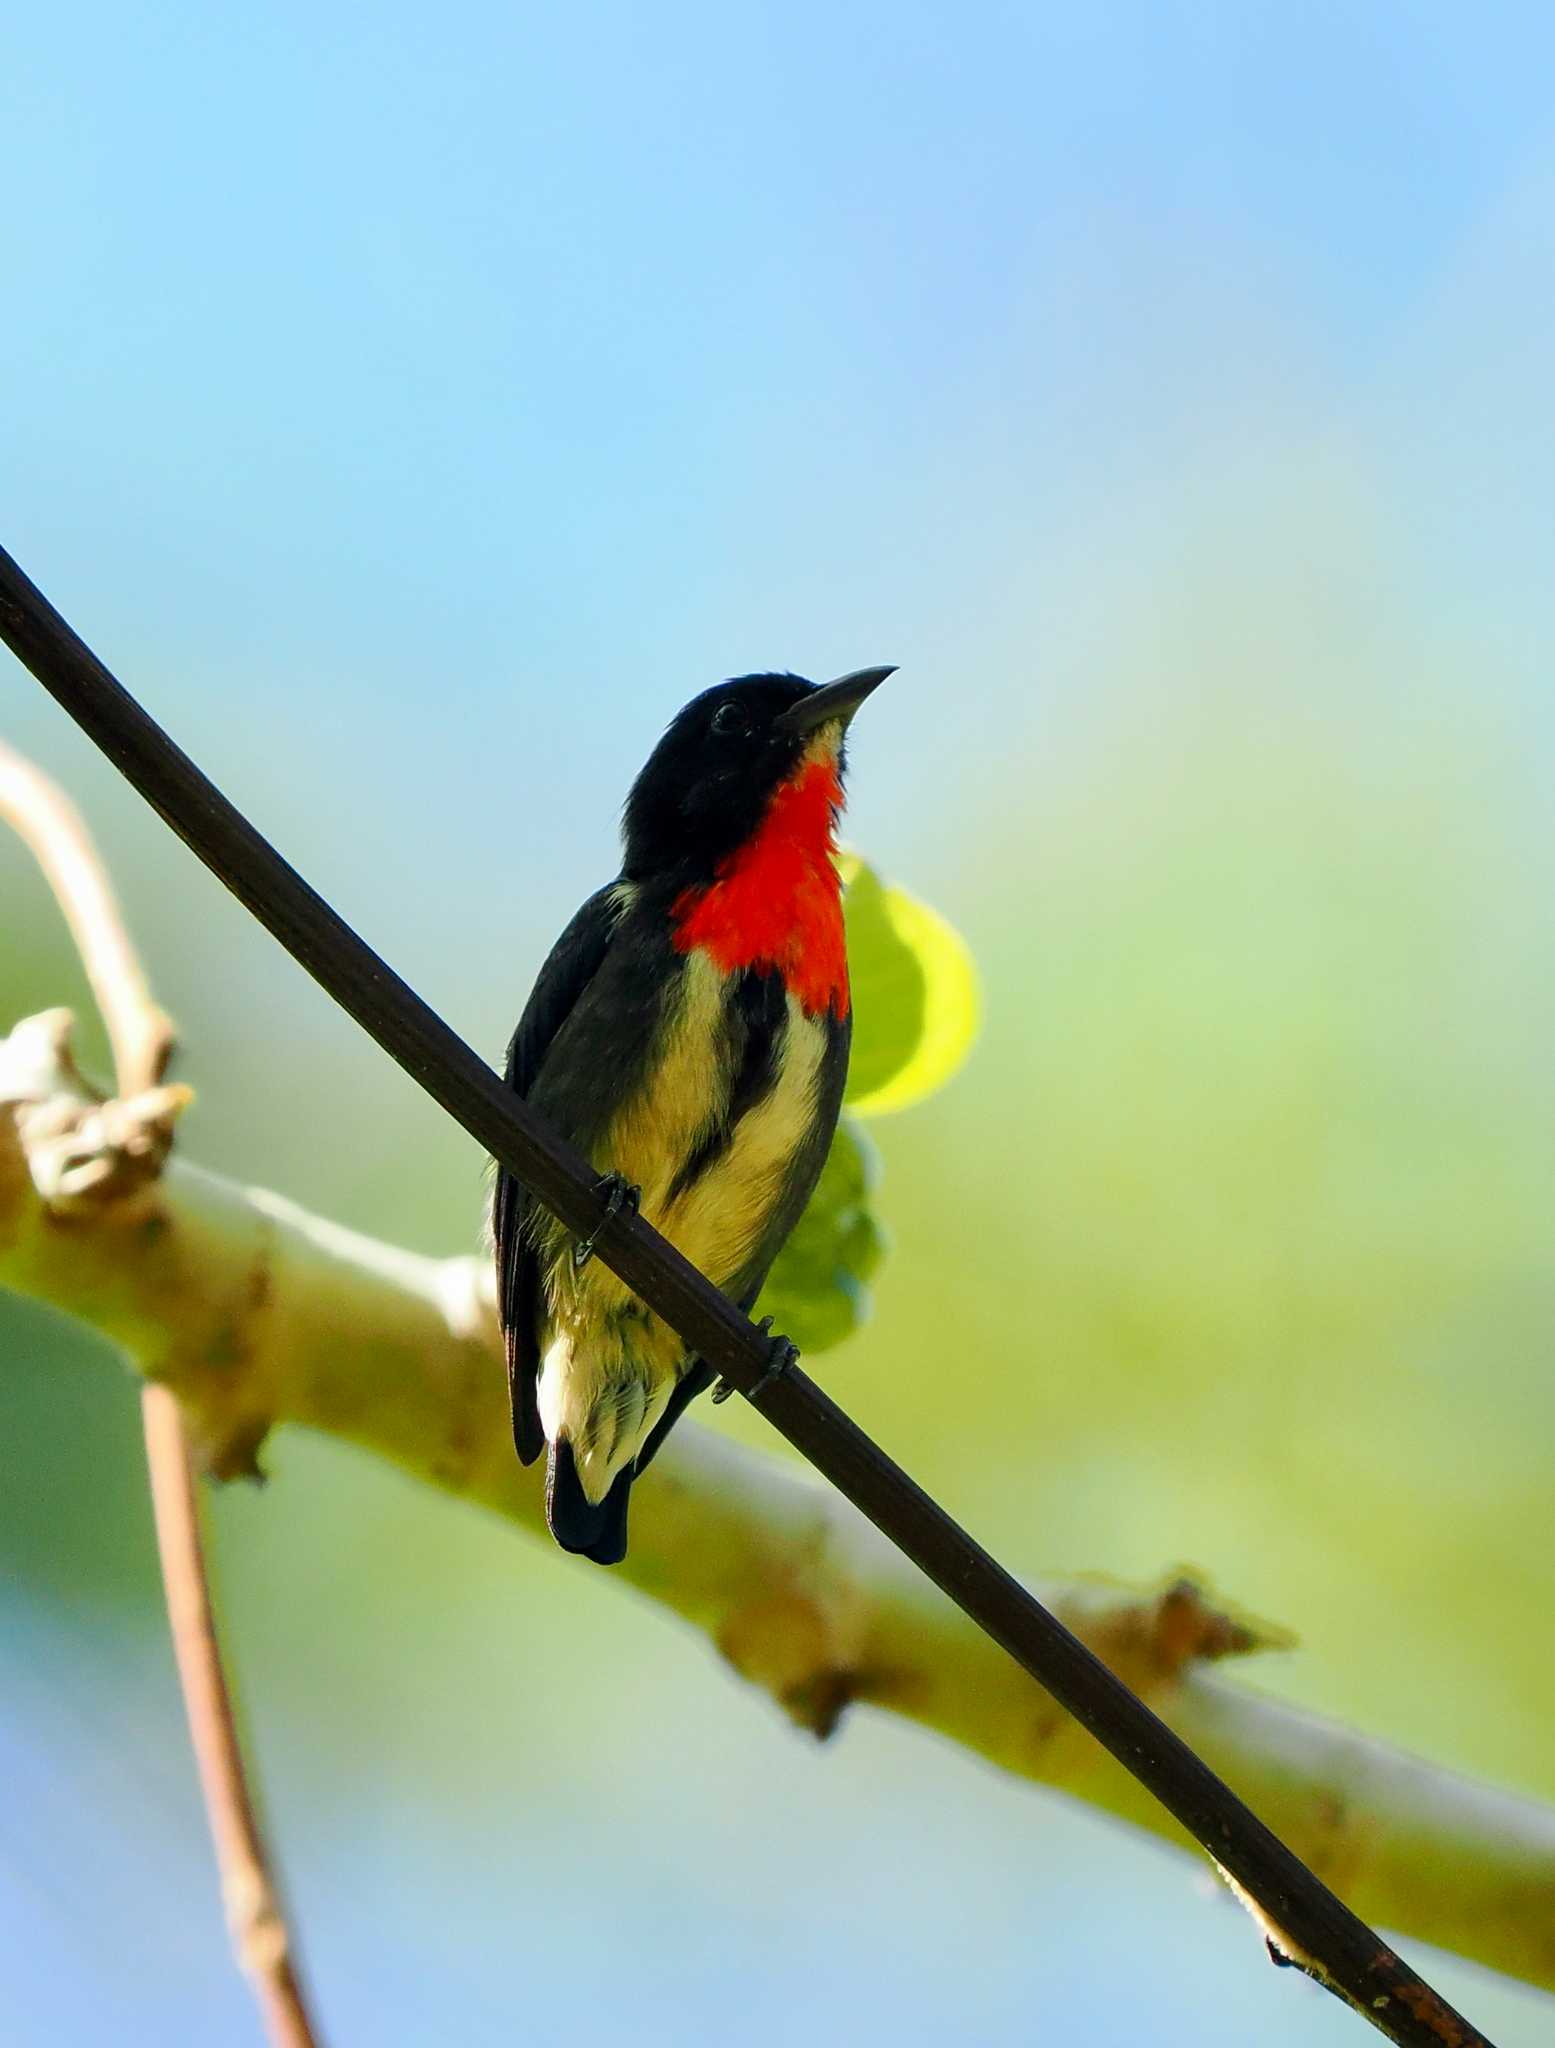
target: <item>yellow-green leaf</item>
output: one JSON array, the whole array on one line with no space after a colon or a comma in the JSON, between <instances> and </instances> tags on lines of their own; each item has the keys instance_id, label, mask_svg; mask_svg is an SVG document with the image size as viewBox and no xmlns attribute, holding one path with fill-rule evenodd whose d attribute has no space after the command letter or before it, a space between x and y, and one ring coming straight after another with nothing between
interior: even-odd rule
<instances>
[{"instance_id":1,"label":"yellow-green leaf","mask_svg":"<svg viewBox=\"0 0 1555 2048\"><path fill-rule=\"evenodd\" d=\"M933 909L897 886L884 884L868 864L849 854L842 860L854 1029L847 1097L848 1106L858 1115L879 1115L911 1106L941 1087L961 1065L977 1032L980 1006L976 975L970 952L960 934Z\"/></svg>"},{"instance_id":2,"label":"yellow-green leaf","mask_svg":"<svg viewBox=\"0 0 1555 2048\"><path fill-rule=\"evenodd\" d=\"M868 1115L906 1106L939 1088L959 1066L977 1030L977 981L965 943L944 919L904 891L885 884L869 866L850 854L842 862L855 1028L848 1088L849 1108ZM772 1269L757 1309L810 1354L839 1344L859 1327L869 1310L868 1282L886 1247L870 1203L878 1171L873 1147L854 1117L844 1114L811 1200Z\"/></svg>"}]
</instances>

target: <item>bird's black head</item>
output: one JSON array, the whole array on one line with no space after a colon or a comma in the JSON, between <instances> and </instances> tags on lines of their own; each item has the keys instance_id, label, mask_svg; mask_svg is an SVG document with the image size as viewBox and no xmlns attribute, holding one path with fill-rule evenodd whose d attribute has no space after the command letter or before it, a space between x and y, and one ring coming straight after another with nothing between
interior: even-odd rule
<instances>
[{"instance_id":1,"label":"bird's black head","mask_svg":"<svg viewBox=\"0 0 1555 2048\"><path fill-rule=\"evenodd\" d=\"M633 785L624 810L624 876L635 881L665 874L685 883L710 879L718 863L758 829L771 796L816 748L830 748L841 769L843 736L851 715L892 668L863 670L821 687L788 673L756 675L730 680L695 697L674 719Z\"/></svg>"}]
</instances>

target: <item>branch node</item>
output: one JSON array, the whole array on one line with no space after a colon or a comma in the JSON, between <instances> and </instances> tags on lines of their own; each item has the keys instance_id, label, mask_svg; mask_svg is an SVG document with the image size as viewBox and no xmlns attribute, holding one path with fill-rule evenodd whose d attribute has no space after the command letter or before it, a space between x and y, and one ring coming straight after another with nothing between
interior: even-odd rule
<instances>
[{"instance_id":1,"label":"branch node","mask_svg":"<svg viewBox=\"0 0 1555 2048\"><path fill-rule=\"evenodd\" d=\"M107 1098L83 1077L73 1052L74 1017L68 1009L52 1009L20 1022L0 1045L0 1101L11 1108L33 1183L50 1213L60 1219L101 1210L142 1191L158 1178L172 1145L174 1124L193 1099L192 1090L180 1084L155 1084L125 1099Z\"/></svg>"},{"instance_id":2,"label":"branch node","mask_svg":"<svg viewBox=\"0 0 1555 2048\"><path fill-rule=\"evenodd\" d=\"M857 1696L859 1690L855 1674L844 1670L822 1670L781 1695L781 1705L791 1721L821 1742L829 1741L836 1733L847 1710Z\"/></svg>"},{"instance_id":3,"label":"branch node","mask_svg":"<svg viewBox=\"0 0 1555 2048\"><path fill-rule=\"evenodd\" d=\"M1189 1664L1276 1648L1293 1648L1295 1637L1287 1630L1226 1607L1215 1600L1207 1583L1192 1573L1180 1573L1165 1586L1155 1602L1151 1621L1156 1655L1163 1669L1175 1677Z\"/></svg>"},{"instance_id":4,"label":"branch node","mask_svg":"<svg viewBox=\"0 0 1555 2048\"><path fill-rule=\"evenodd\" d=\"M218 1439L195 1438L194 1451L202 1474L216 1483L243 1481L262 1487L268 1483L268 1475L258 1456L273 1426L270 1418L242 1418L229 1432Z\"/></svg>"}]
</instances>

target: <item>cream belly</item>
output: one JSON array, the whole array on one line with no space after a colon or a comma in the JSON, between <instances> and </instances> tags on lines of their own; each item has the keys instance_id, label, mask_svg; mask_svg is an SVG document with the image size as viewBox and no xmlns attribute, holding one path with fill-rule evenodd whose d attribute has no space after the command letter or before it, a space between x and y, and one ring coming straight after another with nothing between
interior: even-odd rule
<instances>
[{"instance_id":1,"label":"cream belly","mask_svg":"<svg viewBox=\"0 0 1555 2048\"><path fill-rule=\"evenodd\" d=\"M827 1043L825 1026L788 995L786 1028L774 1084L735 1124L728 1144L692 1183L671 1198L679 1168L725 1117L733 1078L724 1010L727 979L703 951L687 955L680 1002L661 1030L644 1087L621 1109L593 1158L600 1172L617 1172L641 1191L641 1213L718 1286L729 1286L746 1266L782 1193L788 1166L810 1127ZM631 1462L662 1414L685 1358L681 1340L596 1259L578 1273L572 1266L571 1242L558 1231L547 1246L538 1412L548 1441L569 1440L586 1496L600 1501L618 1472Z\"/></svg>"}]
</instances>

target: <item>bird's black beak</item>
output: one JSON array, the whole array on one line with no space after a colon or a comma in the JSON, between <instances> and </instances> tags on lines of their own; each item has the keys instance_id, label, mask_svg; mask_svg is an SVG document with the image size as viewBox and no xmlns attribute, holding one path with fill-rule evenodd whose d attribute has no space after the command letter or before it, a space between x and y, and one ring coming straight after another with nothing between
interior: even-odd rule
<instances>
[{"instance_id":1,"label":"bird's black beak","mask_svg":"<svg viewBox=\"0 0 1555 2048\"><path fill-rule=\"evenodd\" d=\"M869 695L896 670L894 665L858 670L813 690L777 718L774 728L780 733L798 735L810 734L829 722L840 720L845 724Z\"/></svg>"}]
</instances>

